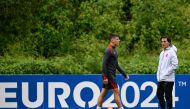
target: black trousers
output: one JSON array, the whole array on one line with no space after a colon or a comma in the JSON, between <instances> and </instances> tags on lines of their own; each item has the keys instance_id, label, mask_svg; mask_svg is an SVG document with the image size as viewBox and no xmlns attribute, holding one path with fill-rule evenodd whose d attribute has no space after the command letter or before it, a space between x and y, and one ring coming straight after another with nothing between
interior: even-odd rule
<instances>
[{"instance_id":1,"label":"black trousers","mask_svg":"<svg viewBox=\"0 0 190 109\"><path fill-rule=\"evenodd\" d=\"M172 93L174 82L170 82L162 81L163 82L158 82L157 95L158 101L159 99L160 108L162 109L166 109L165 103L166 104L167 102L167 109L172 109Z\"/></svg>"}]
</instances>

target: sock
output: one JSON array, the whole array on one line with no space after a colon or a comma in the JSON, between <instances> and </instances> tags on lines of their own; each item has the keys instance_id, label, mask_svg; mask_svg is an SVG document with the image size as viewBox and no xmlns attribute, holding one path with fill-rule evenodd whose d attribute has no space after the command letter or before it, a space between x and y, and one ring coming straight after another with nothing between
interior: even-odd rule
<instances>
[{"instance_id":1,"label":"sock","mask_svg":"<svg viewBox=\"0 0 190 109\"><path fill-rule=\"evenodd\" d=\"M118 108L121 109L125 109L122 107Z\"/></svg>"},{"instance_id":2,"label":"sock","mask_svg":"<svg viewBox=\"0 0 190 109\"><path fill-rule=\"evenodd\" d=\"M96 109L101 109L101 107L97 106Z\"/></svg>"}]
</instances>

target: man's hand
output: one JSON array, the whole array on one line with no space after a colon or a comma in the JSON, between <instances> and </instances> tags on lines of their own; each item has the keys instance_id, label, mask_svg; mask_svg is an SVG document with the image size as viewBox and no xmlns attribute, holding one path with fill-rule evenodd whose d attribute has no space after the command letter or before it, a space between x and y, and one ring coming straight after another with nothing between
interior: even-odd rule
<instances>
[{"instance_id":1,"label":"man's hand","mask_svg":"<svg viewBox=\"0 0 190 109\"><path fill-rule=\"evenodd\" d=\"M103 82L104 84L108 84L108 79L104 79Z\"/></svg>"},{"instance_id":2,"label":"man's hand","mask_svg":"<svg viewBox=\"0 0 190 109\"><path fill-rule=\"evenodd\" d=\"M129 80L129 75L126 75L125 80Z\"/></svg>"}]
</instances>

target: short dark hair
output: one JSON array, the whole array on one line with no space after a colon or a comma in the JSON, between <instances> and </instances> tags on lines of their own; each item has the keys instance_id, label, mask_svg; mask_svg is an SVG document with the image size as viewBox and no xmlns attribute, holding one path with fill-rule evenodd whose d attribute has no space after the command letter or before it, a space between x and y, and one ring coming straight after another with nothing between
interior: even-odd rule
<instances>
[{"instance_id":1,"label":"short dark hair","mask_svg":"<svg viewBox=\"0 0 190 109\"><path fill-rule=\"evenodd\" d=\"M160 40L161 42L162 38L166 38L169 43L171 43L171 40L169 36L167 35L165 35L161 37Z\"/></svg>"},{"instance_id":2,"label":"short dark hair","mask_svg":"<svg viewBox=\"0 0 190 109\"><path fill-rule=\"evenodd\" d=\"M115 33L111 33L109 37L109 41L111 41L112 38L119 37L119 35Z\"/></svg>"}]
</instances>

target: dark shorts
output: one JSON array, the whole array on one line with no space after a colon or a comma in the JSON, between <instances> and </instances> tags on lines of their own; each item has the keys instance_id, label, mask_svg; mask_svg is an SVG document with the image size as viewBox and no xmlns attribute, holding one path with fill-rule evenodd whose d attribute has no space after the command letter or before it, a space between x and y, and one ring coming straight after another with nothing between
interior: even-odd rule
<instances>
[{"instance_id":1,"label":"dark shorts","mask_svg":"<svg viewBox=\"0 0 190 109\"><path fill-rule=\"evenodd\" d=\"M103 88L110 89L114 89L118 88L116 80L114 73L109 73L109 75L105 76L103 72L102 74L102 78L103 80L108 79L108 84L104 84L103 82L102 87Z\"/></svg>"},{"instance_id":2,"label":"dark shorts","mask_svg":"<svg viewBox=\"0 0 190 109\"><path fill-rule=\"evenodd\" d=\"M118 88L117 83L114 81L109 81L108 79L108 84L104 84L103 82L102 88L110 89L114 89Z\"/></svg>"}]
</instances>

